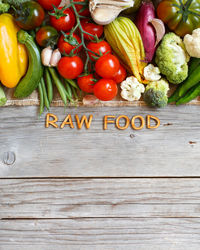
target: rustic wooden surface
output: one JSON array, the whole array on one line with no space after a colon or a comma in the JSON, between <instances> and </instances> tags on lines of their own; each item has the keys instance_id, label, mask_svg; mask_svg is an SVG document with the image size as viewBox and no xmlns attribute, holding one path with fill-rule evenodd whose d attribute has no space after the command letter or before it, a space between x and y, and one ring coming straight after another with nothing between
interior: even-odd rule
<instances>
[{"instance_id":1,"label":"rustic wooden surface","mask_svg":"<svg viewBox=\"0 0 200 250\"><path fill-rule=\"evenodd\" d=\"M51 112L59 117L59 126L67 114L71 114L76 128L70 129L67 125L64 129L45 128L45 113L40 119L37 114L37 107L6 107L0 109L0 241L0 250L7 250L58 250L62 249L69 250L179 250L199 250L200 242L200 124L199 107L190 105L181 107L169 106L163 110L156 110L145 107L136 107L60 108L52 108ZM125 131L117 130L113 124L108 124L108 130L103 130L103 115L126 115L131 118L136 115L141 115L145 118L148 114L156 116L162 121L159 128L155 130L144 129L139 131L134 130L130 127ZM78 130L75 121L75 114L81 115L94 116L91 128Z\"/></svg>"}]
</instances>

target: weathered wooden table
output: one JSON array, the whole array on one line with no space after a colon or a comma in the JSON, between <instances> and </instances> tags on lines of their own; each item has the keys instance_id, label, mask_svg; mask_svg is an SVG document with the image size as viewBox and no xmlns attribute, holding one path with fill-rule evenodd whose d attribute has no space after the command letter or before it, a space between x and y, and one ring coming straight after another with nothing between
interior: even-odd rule
<instances>
[{"instance_id":1,"label":"weathered wooden table","mask_svg":"<svg viewBox=\"0 0 200 250\"><path fill-rule=\"evenodd\" d=\"M52 108L51 112L58 116L60 125L67 114L71 114L74 122L74 115L94 115L90 130L76 128L72 129L67 126L63 129L50 127L45 129L45 116L38 118L37 107L8 107L0 109L0 222L0 250L46 250L50 249L81 250L124 250L157 250L182 249L193 250L200 249L200 121L200 106L189 106L180 107L170 106L162 110L154 110L146 107L68 108ZM113 124L108 124L108 130L103 130L103 115L126 115L130 118L135 115L140 115L144 117L149 114L157 116L161 121L160 127L155 130L144 129L137 131L130 127L126 130L117 130Z\"/></svg>"}]
</instances>

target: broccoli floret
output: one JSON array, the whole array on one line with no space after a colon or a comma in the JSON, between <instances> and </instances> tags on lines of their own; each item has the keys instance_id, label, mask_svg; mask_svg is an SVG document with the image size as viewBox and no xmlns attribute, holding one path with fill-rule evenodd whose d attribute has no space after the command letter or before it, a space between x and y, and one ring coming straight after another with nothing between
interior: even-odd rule
<instances>
[{"instance_id":1,"label":"broccoli floret","mask_svg":"<svg viewBox=\"0 0 200 250\"><path fill-rule=\"evenodd\" d=\"M164 37L161 43L156 52L156 56L155 61L159 68L161 73L166 76L167 80L171 83L178 84L182 82L187 78L188 74L188 67L187 63L189 60L189 56L186 51L184 44L181 38L175 34L173 33L169 33L164 36Z\"/></svg>"},{"instance_id":2,"label":"broccoli floret","mask_svg":"<svg viewBox=\"0 0 200 250\"><path fill-rule=\"evenodd\" d=\"M147 86L143 96L145 102L149 105L153 107L157 107L161 108L166 106L168 102L168 100L167 93L169 89L169 85L167 81L163 79L161 79L161 80L153 82L150 82Z\"/></svg>"},{"instance_id":3,"label":"broccoli floret","mask_svg":"<svg viewBox=\"0 0 200 250\"><path fill-rule=\"evenodd\" d=\"M11 6L7 3L2 2L2 0L0 0L0 14L8 12L8 11L10 7Z\"/></svg>"},{"instance_id":4,"label":"broccoli floret","mask_svg":"<svg viewBox=\"0 0 200 250\"><path fill-rule=\"evenodd\" d=\"M25 2L30 1L28 0L3 0L4 3L6 3L10 5L11 6L15 6L16 7ZM0 0L1 2L2 0Z\"/></svg>"}]
</instances>

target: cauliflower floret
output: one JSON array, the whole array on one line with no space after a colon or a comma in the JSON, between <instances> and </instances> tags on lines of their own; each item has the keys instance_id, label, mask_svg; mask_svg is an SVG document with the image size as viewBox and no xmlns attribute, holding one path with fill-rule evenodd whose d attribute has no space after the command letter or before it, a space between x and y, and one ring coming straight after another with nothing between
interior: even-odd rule
<instances>
[{"instance_id":1,"label":"cauliflower floret","mask_svg":"<svg viewBox=\"0 0 200 250\"><path fill-rule=\"evenodd\" d=\"M161 79L160 71L158 67L154 67L154 65L152 64L150 64L144 68L144 76L146 80L151 81L157 81Z\"/></svg>"},{"instance_id":2,"label":"cauliflower floret","mask_svg":"<svg viewBox=\"0 0 200 250\"><path fill-rule=\"evenodd\" d=\"M200 28L193 30L192 35L186 34L188 35L185 35L184 39L184 43L187 51L190 56L193 57L200 58L200 45L199 47L200 41Z\"/></svg>"},{"instance_id":3,"label":"cauliflower floret","mask_svg":"<svg viewBox=\"0 0 200 250\"><path fill-rule=\"evenodd\" d=\"M189 56L186 50L183 42L181 38L174 33L169 33L164 36L164 37L161 43L156 52L156 56L155 61L159 68L161 73L166 76L168 81L171 83L178 84L182 82L187 78L188 74L188 68L187 61L188 63L190 57Z\"/></svg>"},{"instance_id":4,"label":"cauliflower floret","mask_svg":"<svg viewBox=\"0 0 200 250\"><path fill-rule=\"evenodd\" d=\"M139 82L135 77L132 76L125 79L121 84L121 90L122 88L121 94L122 98L126 100L131 101L139 100L141 98L141 94L144 93L145 89L144 85Z\"/></svg>"}]
</instances>

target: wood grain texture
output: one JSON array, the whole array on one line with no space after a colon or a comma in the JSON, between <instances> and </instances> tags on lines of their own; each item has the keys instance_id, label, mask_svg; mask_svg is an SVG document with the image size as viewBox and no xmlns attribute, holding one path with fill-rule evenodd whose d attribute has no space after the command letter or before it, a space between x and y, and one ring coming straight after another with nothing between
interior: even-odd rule
<instances>
[{"instance_id":1,"label":"wood grain texture","mask_svg":"<svg viewBox=\"0 0 200 250\"><path fill-rule=\"evenodd\" d=\"M49 176L70 177L128 177L151 176L200 176L199 159L200 161L200 119L198 106L184 106L177 108L173 106L169 106L165 109L159 110L150 109L146 107L106 108L52 108L51 112L57 115L59 119L59 126L69 112L72 116L74 122L75 120L74 115L77 114L81 117L84 114L88 116L93 113L94 118L90 129L77 130L76 123L74 130L67 127L63 129L45 128L45 117L38 118L36 107L9 107L0 109L0 154L1 160L4 152L13 151L16 156L16 161L13 166L8 166L0 162L0 177L45 177ZM114 125L108 124L108 130L103 130L103 119L104 115L113 115L118 116L123 114L131 118L133 115L141 115L144 117L149 114L159 117L161 121L161 126L155 130L149 130L145 129L138 131L129 128L124 131L116 129Z\"/></svg>"},{"instance_id":2,"label":"wood grain texture","mask_svg":"<svg viewBox=\"0 0 200 250\"><path fill-rule=\"evenodd\" d=\"M157 218L136 218L132 219L110 218L96 218L98 219L54 220L21 220L11 221L6 220L0 221L0 240L1 244L0 249L5 250L22 249L41 250L53 249L82 250L134 250L186 250L198 250L200 243L199 231L200 229L200 218L196 219L173 218L169 219Z\"/></svg>"},{"instance_id":3,"label":"wood grain texture","mask_svg":"<svg viewBox=\"0 0 200 250\"><path fill-rule=\"evenodd\" d=\"M0 185L0 219L39 218L58 218L62 219L87 217L91 218L110 217L131 218L144 217L161 217L170 218L174 217L178 218L187 217L191 217L200 218L200 183L199 179L47 179L43 180L23 179L17 180L1 180Z\"/></svg>"}]
</instances>

